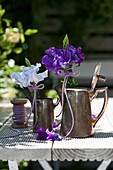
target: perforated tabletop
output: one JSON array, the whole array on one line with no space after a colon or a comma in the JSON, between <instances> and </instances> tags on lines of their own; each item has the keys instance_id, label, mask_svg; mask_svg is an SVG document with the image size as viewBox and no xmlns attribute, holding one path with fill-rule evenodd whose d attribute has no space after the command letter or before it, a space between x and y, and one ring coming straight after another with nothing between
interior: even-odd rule
<instances>
[{"instance_id":1,"label":"perforated tabletop","mask_svg":"<svg viewBox=\"0 0 113 170\"><path fill-rule=\"evenodd\" d=\"M92 137L86 138L68 138L64 139L61 141L36 141L36 135L38 134L33 133L32 130L28 129L32 126L32 117L29 123L29 127L25 129L21 129L22 134L19 136L13 138L1 139L0 140L0 160L15 160L19 161L24 160L59 160L61 161L66 160L70 161L73 160L77 161L81 160L85 161L89 159L90 160L97 160L99 161L103 159L105 160L109 160L109 159L113 160L113 98L109 98L108 105L106 110L104 114L97 124L94 130L96 134ZM12 121L11 117L0 129L0 136L7 135L11 135L16 133L9 129L9 127L12 122ZM100 111L101 107L102 107L103 99L99 98L94 100L92 103L92 112L96 114ZM58 108L55 110L58 111Z\"/></svg>"}]
</instances>

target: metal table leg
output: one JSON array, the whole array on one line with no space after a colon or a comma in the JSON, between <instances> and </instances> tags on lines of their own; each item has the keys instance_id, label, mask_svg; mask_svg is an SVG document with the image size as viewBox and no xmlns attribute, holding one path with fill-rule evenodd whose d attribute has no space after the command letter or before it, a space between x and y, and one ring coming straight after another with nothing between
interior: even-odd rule
<instances>
[{"instance_id":1,"label":"metal table leg","mask_svg":"<svg viewBox=\"0 0 113 170\"><path fill-rule=\"evenodd\" d=\"M52 168L46 160L40 161L42 160L38 160L38 161L44 170L54 170Z\"/></svg>"},{"instance_id":2,"label":"metal table leg","mask_svg":"<svg viewBox=\"0 0 113 170\"><path fill-rule=\"evenodd\" d=\"M100 165L97 169L98 170L106 170L109 165L110 165L111 161L112 160L107 160L109 161L102 161Z\"/></svg>"},{"instance_id":3,"label":"metal table leg","mask_svg":"<svg viewBox=\"0 0 113 170\"><path fill-rule=\"evenodd\" d=\"M16 160L12 161L8 160L9 170L19 170L18 167L17 161Z\"/></svg>"}]
</instances>

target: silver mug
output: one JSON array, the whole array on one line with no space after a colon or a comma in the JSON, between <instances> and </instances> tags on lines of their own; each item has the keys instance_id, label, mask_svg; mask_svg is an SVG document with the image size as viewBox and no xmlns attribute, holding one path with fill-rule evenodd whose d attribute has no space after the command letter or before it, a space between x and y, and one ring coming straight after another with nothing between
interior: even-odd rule
<instances>
[{"instance_id":1,"label":"silver mug","mask_svg":"<svg viewBox=\"0 0 113 170\"><path fill-rule=\"evenodd\" d=\"M41 126L44 130L49 129L50 131L52 130L52 126L51 122L54 122L54 110L57 105L58 105L59 101L58 101L55 103L54 103L52 98L38 98L37 101L37 113L35 113L35 108L34 111L33 125L35 125L36 121L37 122L36 126L33 128L33 132L35 132L36 128L39 126ZM36 119L37 117L37 121Z\"/></svg>"}]
</instances>

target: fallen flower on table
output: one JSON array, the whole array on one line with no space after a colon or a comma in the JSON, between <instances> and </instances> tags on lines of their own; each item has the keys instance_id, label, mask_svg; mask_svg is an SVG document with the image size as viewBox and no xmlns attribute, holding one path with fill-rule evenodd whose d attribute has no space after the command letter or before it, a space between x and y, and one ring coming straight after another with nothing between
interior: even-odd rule
<instances>
[{"instance_id":1,"label":"fallen flower on table","mask_svg":"<svg viewBox=\"0 0 113 170\"><path fill-rule=\"evenodd\" d=\"M36 133L38 133L38 137L37 135L36 140L44 140L48 137L48 133L47 135L46 130L45 132L41 126L38 126L38 127L35 132Z\"/></svg>"},{"instance_id":2,"label":"fallen flower on table","mask_svg":"<svg viewBox=\"0 0 113 170\"><path fill-rule=\"evenodd\" d=\"M96 115L92 114L92 118L95 119L96 117Z\"/></svg>"},{"instance_id":3,"label":"fallen flower on table","mask_svg":"<svg viewBox=\"0 0 113 170\"><path fill-rule=\"evenodd\" d=\"M35 132L35 133L39 133L38 134L36 138L36 140L53 140L51 141L58 140L56 141L61 140L61 136L57 134L56 135L56 131L57 125L52 122L53 128L51 132L47 129L44 131L44 129L40 126L38 126Z\"/></svg>"}]
</instances>

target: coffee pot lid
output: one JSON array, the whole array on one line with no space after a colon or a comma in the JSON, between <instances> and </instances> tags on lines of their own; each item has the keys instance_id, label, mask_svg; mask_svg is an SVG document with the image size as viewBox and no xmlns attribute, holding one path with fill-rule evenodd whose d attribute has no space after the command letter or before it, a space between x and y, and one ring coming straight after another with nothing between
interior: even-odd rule
<instances>
[{"instance_id":1,"label":"coffee pot lid","mask_svg":"<svg viewBox=\"0 0 113 170\"><path fill-rule=\"evenodd\" d=\"M94 72L91 85L91 91L90 89L91 92L94 91L96 85L98 80L102 81L100 82L105 82L106 81L106 77L105 77L101 75L100 74L101 67L101 63L97 65Z\"/></svg>"}]
</instances>

